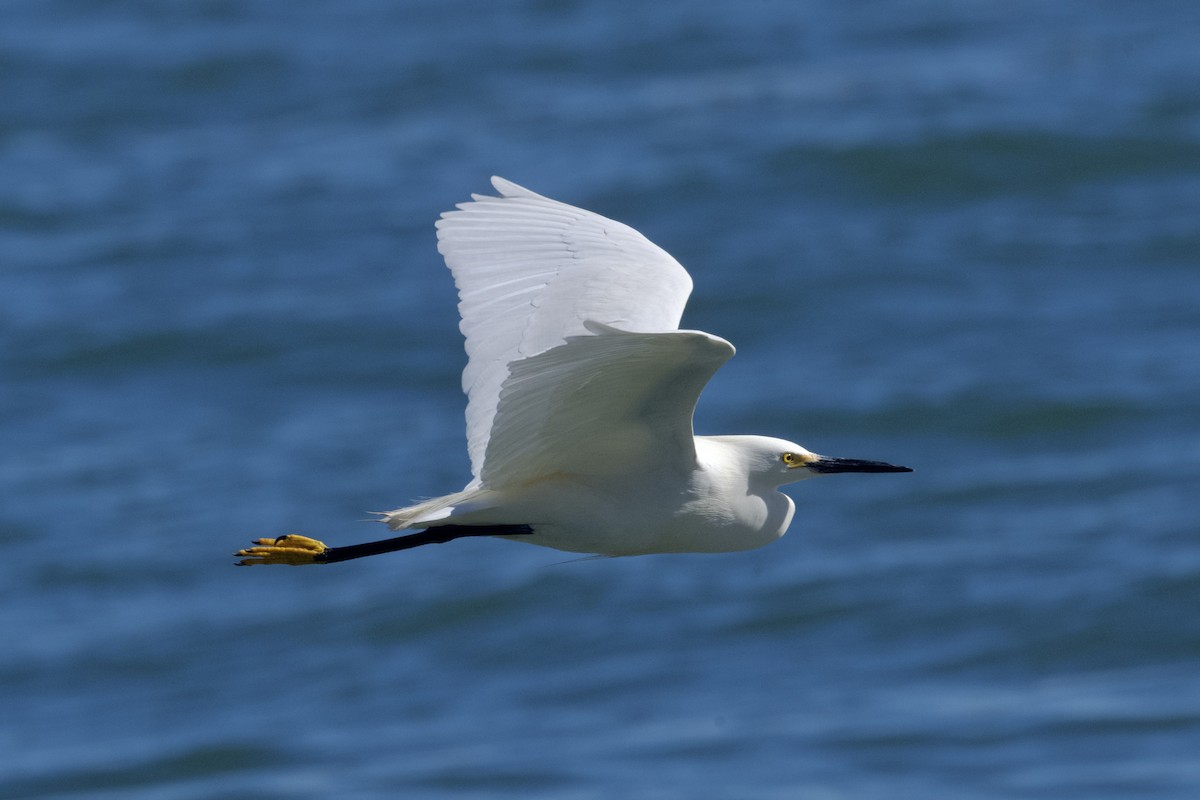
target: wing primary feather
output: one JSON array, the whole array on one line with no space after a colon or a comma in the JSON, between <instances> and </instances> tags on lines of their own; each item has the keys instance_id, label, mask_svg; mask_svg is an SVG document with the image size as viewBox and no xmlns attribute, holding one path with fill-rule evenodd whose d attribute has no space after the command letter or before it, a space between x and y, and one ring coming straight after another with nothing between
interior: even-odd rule
<instances>
[{"instance_id":1,"label":"wing primary feather","mask_svg":"<svg viewBox=\"0 0 1200 800\"><path fill-rule=\"evenodd\" d=\"M657 332L676 330L693 283L681 264L631 227L591 212L553 200L496 176L491 183L500 196L475 195L437 220L438 247L453 275L457 287L468 361L462 383L468 397L467 416L468 448L474 476L479 479L500 400L500 392L513 363L561 345L570 337L588 334L584 321L615 324L628 331Z\"/></svg>"}]
</instances>

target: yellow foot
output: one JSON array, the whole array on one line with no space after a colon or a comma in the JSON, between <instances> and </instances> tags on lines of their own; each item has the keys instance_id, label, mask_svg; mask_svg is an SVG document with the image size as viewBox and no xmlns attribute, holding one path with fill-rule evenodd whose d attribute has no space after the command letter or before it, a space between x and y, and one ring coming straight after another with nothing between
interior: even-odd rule
<instances>
[{"instance_id":1,"label":"yellow foot","mask_svg":"<svg viewBox=\"0 0 1200 800\"><path fill-rule=\"evenodd\" d=\"M274 564L303 565L319 563L316 559L328 549L323 542L307 537L293 534L274 538L261 538L254 541L255 546L237 551L234 556L243 558L237 565L247 566L262 564Z\"/></svg>"}]
</instances>

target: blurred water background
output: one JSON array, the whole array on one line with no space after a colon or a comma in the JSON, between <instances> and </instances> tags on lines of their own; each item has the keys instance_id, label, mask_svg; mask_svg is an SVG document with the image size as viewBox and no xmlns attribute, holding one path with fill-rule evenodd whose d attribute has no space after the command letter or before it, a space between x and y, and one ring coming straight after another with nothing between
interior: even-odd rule
<instances>
[{"instance_id":1,"label":"blurred water background","mask_svg":"<svg viewBox=\"0 0 1200 800\"><path fill-rule=\"evenodd\" d=\"M1200 796L1200 614L1200 5L1175 2L648 2L590 0L129 2L8 0L0 33L0 798L1192 798ZM487 186L491 173L632 224L683 261L697 284L684 324L728 337L740 350L701 399L699 432L770 432L825 453L907 463L913 475L845 476L793 486L798 516L785 539L755 553L571 562L558 552L494 541L465 541L315 570L235 569L228 554L254 536L303 531L339 545L378 536L364 513L459 488L468 479L458 375L464 362L451 280L435 249L435 216Z\"/></svg>"}]
</instances>

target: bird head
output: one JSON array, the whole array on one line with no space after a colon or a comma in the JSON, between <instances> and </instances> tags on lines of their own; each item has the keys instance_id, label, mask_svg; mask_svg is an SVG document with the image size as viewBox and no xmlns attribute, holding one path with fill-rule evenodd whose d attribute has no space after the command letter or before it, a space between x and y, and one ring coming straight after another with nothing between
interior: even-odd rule
<instances>
[{"instance_id":1,"label":"bird head","mask_svg":"<svg viewBox=\"0 0 1200 800\"><path fill-rule=\"evenodd\" d=\"M785 440L759 436L727 437L737 440L737 445L748 457L750 471L762 479L781 485L821 475L845 472L879 473L886 472L912 472L911 468L878 461L824 456L813 453L802 446Z\"/></svg>"}]
</instances>

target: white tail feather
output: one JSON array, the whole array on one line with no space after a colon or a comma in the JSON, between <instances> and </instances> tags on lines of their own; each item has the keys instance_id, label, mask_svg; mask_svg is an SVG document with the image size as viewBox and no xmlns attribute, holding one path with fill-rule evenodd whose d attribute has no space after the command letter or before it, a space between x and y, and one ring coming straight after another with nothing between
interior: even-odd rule
<instances>
[{"instance_id":1,"label":"white tail feather","mask_svg":"<svg viewBox=\"0 0 1200 800\"><path fill-rule=\"evenodd\" d=\"M399 530L411 527L425 527L430 523L451 516L456 507L478 496L480 490L467 490L431 499L416 504L386 512L379 512L380 521L386 523L391 530Z\"/></svg>"}]
</instances>

